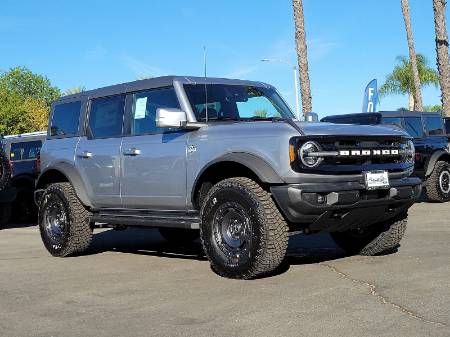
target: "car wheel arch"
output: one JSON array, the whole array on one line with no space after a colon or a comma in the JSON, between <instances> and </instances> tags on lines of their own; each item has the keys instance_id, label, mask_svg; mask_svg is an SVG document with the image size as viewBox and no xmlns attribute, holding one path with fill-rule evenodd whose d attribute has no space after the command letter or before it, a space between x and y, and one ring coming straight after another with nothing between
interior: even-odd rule
<instances>
[{"instance_id":1,"label":"car wheel arch","mask_svg":"<svg viewBox=\"0 0 450 337\"><path fill-rule=\"evenodd\" d=\"M449 163L450 163L450 153L442 150L434 153L433 154L428 161L427 165L426 163L426 168L425 177L428 177L433 171L437 162L440 161L445 161Z\"/></svg>"},{"instance_id":2,"label":"car wheel arch","mask_svg":"<svg viewBox=\"0 0 450 337\"><path fill-rule=\"evenodd\" d=\"M39 176L36 183L36 189L45 189L48 184L62 182L69 182L73 187L77 196L84 206L89 207L94 207L90 201L85 187L81 177L73 166L73 165L65 163L60 163L59 165L45 169Z\"/></svg>"},{"instance_id":3,"label":"car wheel arch","mask_svg":"<svg viewBox=\"0 0 450 337\"><path fill-rule=\"evenodd\" d=\"M219 181L234 176L243 176L254 179L259 182L265 184L275 184L284 182L275 170L267 161L256 155L242 152L234 152L221 156L205 165L199 172L192 186L191 200L194 207L198 208L198 194L204 182L208 181L208 178L213 176L215 181ZM220 175L216 173L220 171Z\"/></svg>"}]
</instances>

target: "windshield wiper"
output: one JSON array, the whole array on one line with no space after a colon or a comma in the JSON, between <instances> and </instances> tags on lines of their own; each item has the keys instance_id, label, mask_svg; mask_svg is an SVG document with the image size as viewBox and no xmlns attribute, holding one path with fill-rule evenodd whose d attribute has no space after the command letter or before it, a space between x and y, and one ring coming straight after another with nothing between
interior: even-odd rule
<instances>
[{"instance_id":1,"label":"windshield wiper","mask_svg":"<svg viewBox=\"0 0 450 337\"><path fill-rule=\"evenodd\" d=\"M285 121L286 119L282 117L268 117L254 116L252 117L246 118L242 118L242 120L259 121Z\"/></svg>"}]
</instances>

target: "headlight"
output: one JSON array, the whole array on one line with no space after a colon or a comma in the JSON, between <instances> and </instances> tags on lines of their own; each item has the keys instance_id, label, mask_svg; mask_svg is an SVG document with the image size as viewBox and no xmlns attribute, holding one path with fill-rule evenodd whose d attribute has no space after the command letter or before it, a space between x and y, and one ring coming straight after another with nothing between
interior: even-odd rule
<instances>
[{"instance_id":1,"label":"headlight","mask_svg":"<svg viewBox=\"0 0 450 337\"><path fill-rule=\"evenodd\" d=\"M408 163L414 163L415 161L415 149L413 141L409 140L406 145L405 152L405 158Z\"/></svg>"},{"instance_id":2,"label":"headlight","mask_svg":"<svg viewBox=\"0 0 450 337\"><path fill-rule=\"evenodd\" d=\"M313 141L308 141L303 144L300 148L298 152L299 157L301 160L302 164L309 168L313 168L318 166L323 160L323 157L318 156L317 153L321 151L320 145Z\"/></svg>"}]
</instances>

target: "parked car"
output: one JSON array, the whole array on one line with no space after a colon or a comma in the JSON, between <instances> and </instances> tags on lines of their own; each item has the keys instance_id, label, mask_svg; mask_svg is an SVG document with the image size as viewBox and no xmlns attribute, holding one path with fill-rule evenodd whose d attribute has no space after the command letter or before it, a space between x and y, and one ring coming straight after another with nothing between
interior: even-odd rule
<instances>
[{"instance_id":1,"label":"parked car","mask_svg":"<svg viewBox=\"0 0 450 337\"><path fill-rule=\"evenodd\" d=\"M31 221L37 216L37 209L33 199L36 179L38 175L38 158L42 144L46 137L47 132L36 132L4 136L1 141L1 145L4 156L5 163L8 167L8 188L4 187L3 193L9 196L4 198L2 203L3 213L3 222L8 222L12 215L12 220L19 222Z\"/></svg>"},{"instance_id":2,"label":"parked car","mask_svg":"<svg viewBox=\"0 0 450 337\"><path fill-rule=\"evenodd\" d=\"M407 211L421 193L421 180L410 176L414 163L414 147L410 136L405 131L379 126L337 126L332 124L296 122L294 115L273 86L258 82L225 79L169 76L132 82L80 93L59 99L52 106L48 136L41 150L41 173L38 179L35 198L39 206L39 226L44 246L53 256L64 256L85 251L89 246L95 224L157 227L167 240L183 244L200 236L205 252L215 273L226 277L247 279L270 273L279 266L285 256L289 233L307 233L330 232L338 245L348 252L370 255L394 249L402 238L407 224Z\"/></svg>"},{"instance_id":3,"label":"parked car","mask_svg":"<svg viewBox=\"0 0 450 337\"><path fill-rule=\"evenodd\" d=\"M414 175L423 179L428 198L434 201L445 202L450 200L450 164L449 143L446 130L440 113L397 111L383 111L374 113L363 113L336 115L325 117L320 121L343 124L374 125L384 124L404 129L414 138L414 143L416 152L415 159Z\"/></svg>"}]
</instances>

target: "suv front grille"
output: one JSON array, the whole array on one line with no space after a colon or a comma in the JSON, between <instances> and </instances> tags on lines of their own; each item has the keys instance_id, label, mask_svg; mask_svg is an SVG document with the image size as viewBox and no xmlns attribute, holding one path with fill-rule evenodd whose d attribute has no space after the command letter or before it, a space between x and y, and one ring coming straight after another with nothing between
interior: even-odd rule
<instances>
[{"instance_id":1,"label":"suv front grille","mask_svg":"<svg viewBox=\"0 0 450 337\"><path fill-rule=\"evenodd\" d=\"M302 167L300 160L297 160L293 167L297 171L303 171L339 174L359 173L363 171L378 170L386 170L390 172L401 172L409 169L414 165L408 160L407 151L409 139L400 137L377 137L373 136L353 137L349 136L345 137L328 136L326 137L301 137L297 138L297 150L301 147L304 142L309 141L315 141L320 147L322 152L328 153L317 167L313 168Z\"/></svg>"}]
</instances>

